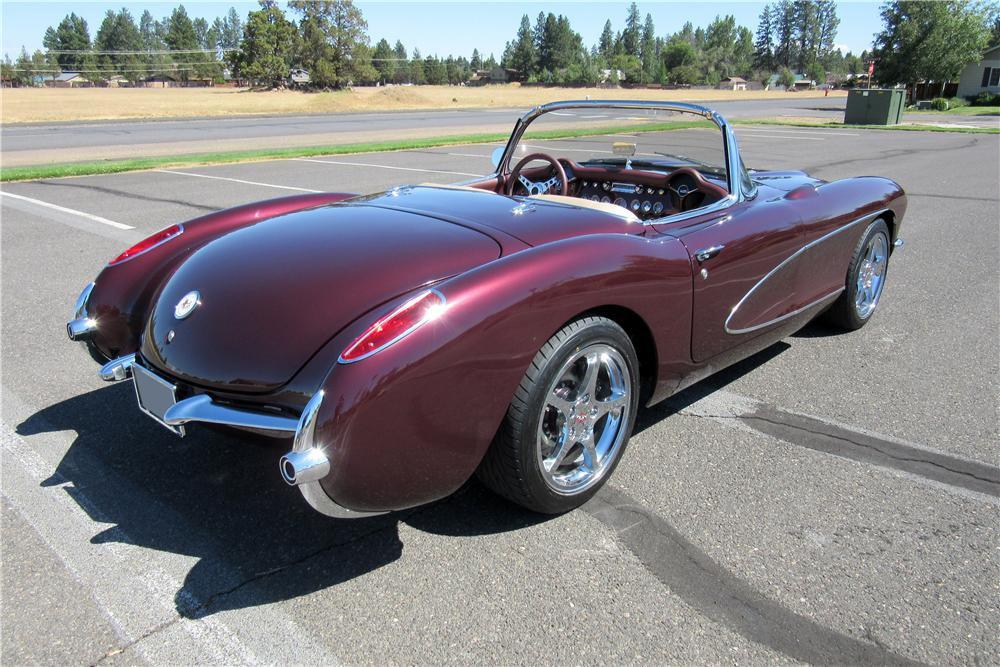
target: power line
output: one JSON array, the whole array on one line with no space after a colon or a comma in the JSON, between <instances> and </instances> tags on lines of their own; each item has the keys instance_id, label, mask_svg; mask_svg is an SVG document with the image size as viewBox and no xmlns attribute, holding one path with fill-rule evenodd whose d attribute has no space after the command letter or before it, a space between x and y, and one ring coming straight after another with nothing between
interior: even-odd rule
<instances>
[{"instance_id":1,"label":"power line","mask_svg":"<svg viewBox=\"0 0 1000 667\"><path fill-rule=\"evenodd\" d=\"M97 50L47 50L45 54L68 55L80 54L85 55L165 55L176 54L213 53L235 51L240 49L233 47L228 48L210 49L166 50L144 50L140 51L120 50L109 50L105 51Z\"/></svg>"}]
</instances>

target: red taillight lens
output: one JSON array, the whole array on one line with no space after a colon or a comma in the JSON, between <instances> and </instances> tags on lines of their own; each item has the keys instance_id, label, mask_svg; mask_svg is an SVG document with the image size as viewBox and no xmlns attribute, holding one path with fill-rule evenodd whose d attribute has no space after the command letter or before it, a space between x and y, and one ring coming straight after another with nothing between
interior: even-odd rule
<instances>
[{"instance_id":1,"label":"red taillight lens","mask_svg":"<svg viewBox=\"0 0 1000 667\"><path fill-rule=\"evenodd\" d=\"M183 232L183 227L179 225L172 225L142 240L126 250L109 262L109 266L123 262L147 251L179 235Z\"/></svg>"},{"instance_id":2,"label":"red taillight lens","mask_svg":"<svg viewBox=\"0 0 1000 667\"><path fill-rule=\"evenodd\" d=\"M443 296L435 290L428 290L414 297L379 319L349 345L341 355L340 362L347 363L360 360L385 348L401 339L425 323L438 317L443 312L446 302Z\"/></svg>"}]
</instances>

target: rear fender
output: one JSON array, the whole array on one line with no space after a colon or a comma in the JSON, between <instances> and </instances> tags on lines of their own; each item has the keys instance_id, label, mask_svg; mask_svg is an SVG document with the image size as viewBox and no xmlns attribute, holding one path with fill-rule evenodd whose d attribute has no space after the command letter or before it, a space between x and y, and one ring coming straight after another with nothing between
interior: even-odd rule
<instances>
[{"instance_id":1,"label":"rear fender","mask_svg":"<svg viewBox=\"0 0 1000 667\"><path fill-rule=\"evenodd\" d=\"M253 224L261 220L294 211L338 202L356 196L348 193L320 193L293 196L267 200L212 213L183 223L183 234L147 251L118 264L106 266L98 276L87 304L88 315L97 321L97 332L93 341L100 353L110 358L136 352L139 345L139 336L145 324L150 305L164 282L185 259L208 242L238 228Z\"/></svg>"},{"instance_id":2,"label":"rear fender","mask_svg":"<svg viewBox=\"0 0 1000 667\"><path fill-rule=\"evenodd\" d=\"M377 354L355 363L334 365L323 385L326 396L319 414L317 437L330 459L331 471L320 483L335 502L355 510L399 509L429 502L452 493L473 474L496 432L524 372L541 346L560 328L580 314L610 306L630 310L644 321L655 339L659 386L676 385L680 380L670 372L676 359L690 360L691 271L685 247L673 237L649 238L616 234L603 234L568 239L507 256L434 286L448 299L444 314ZM368 314L339 334L319 357L331 359L383 312Z\"/></svg>"}]
</instances>

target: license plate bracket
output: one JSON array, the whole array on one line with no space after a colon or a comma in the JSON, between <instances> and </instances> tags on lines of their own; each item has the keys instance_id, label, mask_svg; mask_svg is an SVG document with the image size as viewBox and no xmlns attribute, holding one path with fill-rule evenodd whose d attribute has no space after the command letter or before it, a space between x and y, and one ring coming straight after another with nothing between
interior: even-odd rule
<instances>
[{"instance_id":1,"label":"license plate bracket","mask_svg":"<svg viewBox=\"0 0 1000 667\"><path fill-rule=\"evenodd\" d=\"M152 419L180 437L185 437L184 427L171 425L165 422L164 417L166 411L177 402L176 396L177 390L176 386L160 377L137 363L132 366L133 381L139 408Z\"/></svg>"}]
</instances>

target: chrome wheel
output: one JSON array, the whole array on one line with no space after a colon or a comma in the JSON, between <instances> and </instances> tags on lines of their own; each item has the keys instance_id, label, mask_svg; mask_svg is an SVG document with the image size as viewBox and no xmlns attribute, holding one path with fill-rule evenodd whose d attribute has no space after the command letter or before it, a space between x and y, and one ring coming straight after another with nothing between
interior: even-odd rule
<instances>
[{"instance_id":1,"label":"chrome wheel","mask_svg":"<svg viewBox=\"0 0 1000 667\"><path fill-rule=\"evenodd\" d=\"M888 254L888 239L881 231L870 239L865 249L863 258L859 264L856 279L855 307L858 317L865 320L870 316L876 307L884 285Z\"/></svg>"},{"instance_id":2,"label":"chrome wheel","mask_svg":"<svg viewBox=\"0 0 1000 667\"><path fill-rule=\"evenodd\" d=\"M574 495L584 491L600 481L614 462L626 438L630 417L632 380L628 365L622 355L608 344L594 344L578 350L564 365L547 391L537 434L537 460L542 477L550 489L562 495Z\"/></svg>"}]
</instances>

